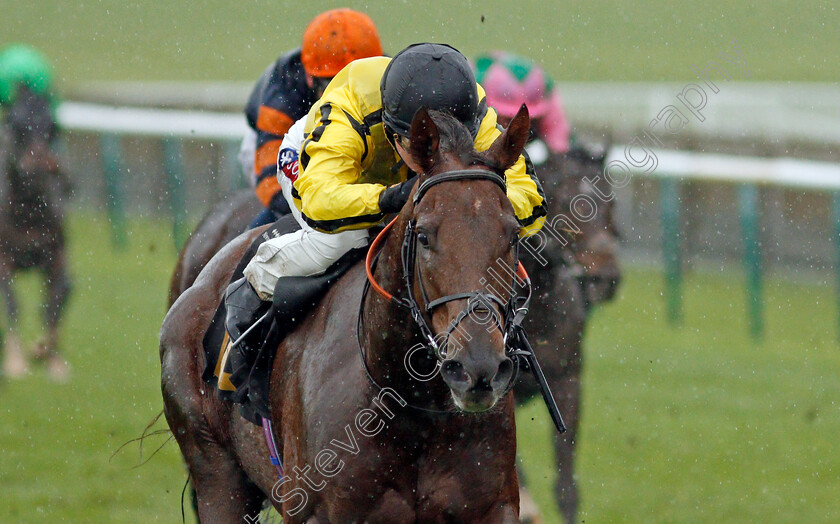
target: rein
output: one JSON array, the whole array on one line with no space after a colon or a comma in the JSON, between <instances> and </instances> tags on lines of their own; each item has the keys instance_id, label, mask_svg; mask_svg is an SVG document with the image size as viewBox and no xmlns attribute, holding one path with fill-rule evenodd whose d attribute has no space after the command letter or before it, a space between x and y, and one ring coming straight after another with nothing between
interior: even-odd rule
<instances>
[{"instance_id":1,"label":"rein","mask_svg":"<svg viewBox=\"0 0 840 524\"><path fill-rule=\"evenodd\" d=\"M550 412L559 432L563 433L566 429L532 349L528 343L522 324L527 313L532 293L531 281L518 256L518 242L514 249L514 278L519 279L519 284L527 288L527 296L517 297L516 293L506 302L494 294L481 291L463 292L444 296L430 301L427 296L419 269L416 265L417 239L416 222L413 218L408 223L401 248L401 260L406 297L402 298L395 297L376 282L373 271L384 242L399 217L395 217L378 235L371 244L365 260L366 283L362 294L357 325L357 341L364 369L369 380L378 388L383 389L372 376L368 367L361 337L364 302L370 288L390 302L408 311L440 364L447 356L443 349L452 333L465 318L474 311L483 309L490 312L497 327L502 331L506 355L512 359L516 368L505 395L515 384L523 358L537 378ZM415 192L413 200L415 205L422 200L429 188L444 182L466 180L487 180L493 182L506 194L506 184L503 177L491 171L478 169L467 169L445 172L422 181ZM443 344L439 344L423 313L430 313L434 308L455 300L467 300L466 306L454 319L446 333ZM425 306L421 308L414 295L414 280L415 268L420 278L419 287ZM437 413L451 413L423 407L408 405L413 408L422 411ZM502 311L502 315L492 304L497 304Z\"/></svg>"}]
</instances>

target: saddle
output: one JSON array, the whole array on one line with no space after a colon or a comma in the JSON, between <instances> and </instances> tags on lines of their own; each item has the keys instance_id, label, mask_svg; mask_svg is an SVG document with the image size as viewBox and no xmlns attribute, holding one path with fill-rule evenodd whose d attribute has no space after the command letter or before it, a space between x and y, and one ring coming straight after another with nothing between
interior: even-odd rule
<instances>
[{"instance_id":1,"label":"saddle","mask_svg":"<svg viewBox=\"0 0 840 524\"><path fill-rule=\"evenodd\" d=\"M269 415L268 395L270 375L276 351L282 341L317 305L332 285L366 254L368 248L358 248L350 251L328 268L323 274L309 277L282 277L278 279L267 319L261 328L264 334L259 338L262 342L259 348L252 349L243 344L235 346L225 328L226 308L224 299L220 304L202 341L206 362L202 377L208 383L216 387L220 399L237 403L242 417L259 426ZM286 215L273 224L255 240L243 256L232 276L231 283L241 279L244 285L243 271L262 243L269 239L298 230L300 226L291 215Z\"/></svg>"}]
</instances>

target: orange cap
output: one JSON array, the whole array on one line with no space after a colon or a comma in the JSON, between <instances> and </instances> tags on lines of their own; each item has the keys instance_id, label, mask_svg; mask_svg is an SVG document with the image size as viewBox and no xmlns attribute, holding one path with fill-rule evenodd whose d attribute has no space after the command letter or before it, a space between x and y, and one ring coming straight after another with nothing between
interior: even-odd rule
<instances>
[{"instance_id":1,"label":"orange cap","mask_svg":"<svg viewBox=\"0 0 840 524\"><path fill-rule=\"evenodd\" d=\"M301 57L306 72L313 77L333 77L350 62L357 59L377 56L381 56L383 52L377 30L372 20L365 14L345 8L339 8L322 13L311 21L304 32Z\"/></svg>"}]
</instances>

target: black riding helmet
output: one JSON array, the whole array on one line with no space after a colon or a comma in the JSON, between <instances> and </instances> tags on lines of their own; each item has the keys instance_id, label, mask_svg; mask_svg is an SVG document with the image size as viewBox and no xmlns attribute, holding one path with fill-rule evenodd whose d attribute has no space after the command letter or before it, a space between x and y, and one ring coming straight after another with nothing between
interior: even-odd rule
<instances>
[{"instance_id":1,"label":"black riding helmet","mask_svg":"<svg viewBox=\"0 0 840 524\"><path fill-rule=\"evenodd\" d=\"M393 132L405 137L409 136L411 123L416 111L424 106L429 109L448 112L467 127L473 137L477 135L481 121L486 113L486 104L479 104L475 77L467 59L457 50L446 44L421 43L411 45L395 55L387 67L382 77L380 87L383 111L382 120Z\"/></svg>"}]
</instances>

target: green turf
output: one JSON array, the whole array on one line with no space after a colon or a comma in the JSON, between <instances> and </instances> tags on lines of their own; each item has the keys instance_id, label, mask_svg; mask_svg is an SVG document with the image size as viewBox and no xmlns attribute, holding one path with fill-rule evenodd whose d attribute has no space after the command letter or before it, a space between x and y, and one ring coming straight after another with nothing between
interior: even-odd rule
<instances>
[{"instance_id":1,"label":"green turf","mask_svg":"<svg viewBox=\"0 0 840 524\"><path fill-rule=\"evenodd\" d=\"M64 331L63 344L74 374L69 385L50 384L41 368L24 380L0 383L3 408L0 417L0 494L0 522L145 522L149 521L174 522L180 518L179 499L184 476L174 441L144 467L131 469L140 462L138 445L131 445L111 459L112 453L124 442L139 435L146 424L161 410L157 334L165 309L166 280L174 264L174 253L166 224L145 224L130 227L129 249L117 254L110 249L108 231L102 221L91 221L89 217L74 217L71 223L70 239L74 291ZM38 279L33 276L22 277L16 286L24 296L25 338L31 341L35 338L37 306ZM144 449L145 457L166 438L149 438Z\"/></svg>"},{"instance_id":2,"label":"green turf","mask_svg":"<svg viewBox=\"0 0 840 524\"><path fill-rule=\"evenodd\" d=\"M762 343L753 343L747 335L742 282L736 273L692 275L686 279L686 326L672 330L665 325L661 275L652 269L629 269L617 301L595 313L586 344L583 415L578 468L582 496L581 519L590 522L833 522L840 520L840 458L835 445L840 428L837 400L840 396L840 345L837 341L834 288L771 281L767 290L767 335ZM24 380L0 383L0 450L0 522L175 522L180 519L179 496L185 477L174 441L144 466L132 469L140 461L135 443L110 459L118 446L137 435L161 407L156 337L164 311L167 282L175 256L166 222L135 221L130 224L129 246L122 253L111 250L107 225L94 215L72 215L70 256L76 286L64 333L64 345L75 375L65 387L49 383L40 368ZM520 449L537 501L550 510L553 469L549 454L549 423L543 406L535 402L518 413ZM35 338L35 300L25 299L25 338ZM30 297L37 294L36 278L22 278L17 287ZM165 439L158 437L147 441L145 456ZM548 522L557 522L556 513L549 513Z\"/></svg>"},{"instance_id":3,"label":"green turf","mask_svg":"<svg viewBox=\"0 0 840 524\"><path fill-rule=\"evenodd\" d=\"M512 50L540 60L557 80L657 81L693 79L690 64L702 66L722 52L732 55L732 40L737 38L754 80L836 81L840 72L836 49L840 48L840 10L833 2L776 0L754 3L709 0L701 2L621 2L594 0L587 2L530 0L522 2L483 1L307 2L268 0L233 2L226 0L160 2L152 0L30 0L26 2L0 2L0 45L21 40L44 49L56 62L62 86L97 80L252 80L282 51L298 46L306 23L317 13L330 7L349 6L368 12L379 27L385 50L393 53L410 43L431 40L451 43L469 55L496 48Z\"/></svg>"},{"instance_id":4,"label":"green turf","mask_svg":"<svg viewBox=\"0 0 840 524\"><path fill-rule=\"evenodd\" d=\"M584 401L578 470L582 495L581 519L591 522L837 522L840 517L840 455L835 451L840 422L837 400L840 396L840 356L834 287L795 285L774 280L767 288L767 332L762 343L755 343L748 337L743 283L736 273L691 275L685 288L686 320L682 329L666 328L661 276L658 272L630 270L616 302L596 312L585 346ZM522 448L533 479L544 483L536 496L546 505L551 467L542 459L549 431L545 417L541 425L529 422L528 415L544 415L542 406L534 405L519 417L520 442L537 432L539 444Z\"/></svg>"}]
</instances>

